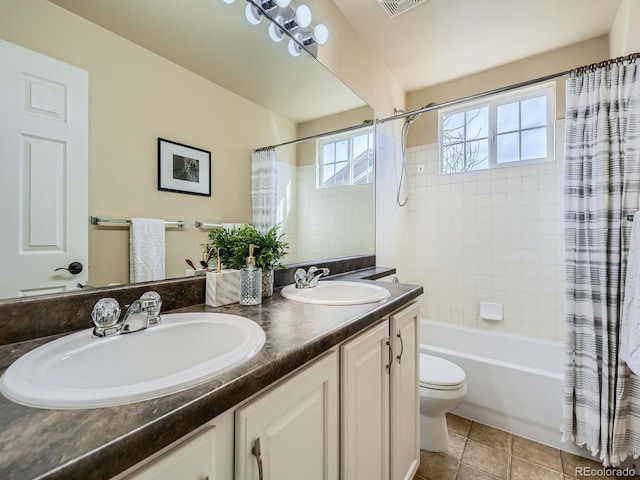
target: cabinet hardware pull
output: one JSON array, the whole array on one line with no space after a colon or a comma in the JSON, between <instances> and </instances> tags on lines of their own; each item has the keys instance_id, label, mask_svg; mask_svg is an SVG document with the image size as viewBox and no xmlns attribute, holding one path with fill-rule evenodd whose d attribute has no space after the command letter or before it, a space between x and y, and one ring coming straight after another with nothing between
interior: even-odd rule
<instances>
[{"instance_id":1,"label":"cabinet hardware pull","mask_svg":"<svg viewBox=\"0 0 640 480\"><path fill-rule=\"evenodd\" d=\"M260 438L257 438L254 443L254 445L252 449L252 454L256 457L258 469L259 480L263 480L263 466L262 462L260 442Z\"/></svg>"},{"instance_id":2,"label":"cabinet hardware pull","mask_svg":"<svg viewBox=\"0 0 640 480\"><path fill-rule=\"evenodd\" d=\"M389 362L386 366L387 369L389 373L392 365L393 359L393 352L391 342L389 337L387 337L387 341L386 342L388 347L389 353Z\"/></svg>"},{"instance_id":3,"label":"cabinet hardware pull","mask_svg":"<svg viewBox=\"0 0 640 480\"><path fill-rule=\"evenodd\" d=\"M400 340L401 345L401 349L400 354L396 357L398 362L398 364L400 364L403 353L404 347L402 336L400 331L398 331L397 336Z\"/></svg>"}]
</instances>

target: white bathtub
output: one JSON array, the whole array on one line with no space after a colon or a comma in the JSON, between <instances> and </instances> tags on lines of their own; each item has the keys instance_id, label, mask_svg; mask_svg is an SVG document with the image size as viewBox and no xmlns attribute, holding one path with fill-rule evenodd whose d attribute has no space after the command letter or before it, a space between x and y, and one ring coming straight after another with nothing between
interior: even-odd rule
<instances>
[{"instance_id":1,"label":"white bathtub","mask_svg":"<svg viewBox=\"0 0 640 480\"><path fill-rule=\"evenodd\" d=\"M468 392L462 404L452 412L466 418L507 431L532 440L581 455L585 453L571 444L560 442L560 426L562 417L564 349L564 343L471 328L423 319L421 323L421 352L447 359L460 366L465 372Z\"/></svg>"}]
</instances>

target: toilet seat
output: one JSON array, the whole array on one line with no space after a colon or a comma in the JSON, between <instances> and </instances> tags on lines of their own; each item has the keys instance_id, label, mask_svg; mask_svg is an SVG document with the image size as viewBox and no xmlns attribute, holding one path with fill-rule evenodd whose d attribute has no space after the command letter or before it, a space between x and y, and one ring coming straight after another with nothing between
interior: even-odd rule
<instances>
[{"instance_id":1,"label":"toilet seat","mask_svg":"<svg viewBox=\"0 0 640 480\"><path fill-rule=\"evenodd\" d=\"M427 354L420 354L420 386L426 388L437 390L453 390L460 389L463 385L465 381L465 373L459 366L447 360Z\"/></svg>"}]
</instances>

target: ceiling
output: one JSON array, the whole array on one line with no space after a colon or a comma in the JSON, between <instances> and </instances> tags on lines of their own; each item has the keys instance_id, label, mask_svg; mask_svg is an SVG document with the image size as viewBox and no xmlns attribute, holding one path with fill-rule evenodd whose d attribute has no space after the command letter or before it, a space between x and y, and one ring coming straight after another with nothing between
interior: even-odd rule
<instances>
[{"instance_id":1,"label":"ceiling","mask_svg":"<svg viewBox=\"0 0 640 480\"><path fill-rule=\"evenodd\" d=\"M455 79L568 45L608 34L622 0L430 0L394 18L390 18L376 0L333 0L371 50L376 53L407 92Z\"/></svg>"},{"instance_id":2,"label":"ceiling","mask_svg":"<svg viewBox=\"0 0 640 480\"><path fill-rule=\"evenodd\" d=\"M317 0L335 3L372 51L383 61L404 90L408 92L472 74L551 50L608 34L622 0L429 0L391 19L376 0ZM238 94L298 123L363 106L364 102L347 88L315 59L307 55L292 59L283 44L278 48L261 48L260 43L268 42L265 22L257 27L249 26L244 16L244 1L229 5L219 0L50 0ZM321 95L309 95L309 91L328 93Z\"/></svg>"},{"instance_id":3,"label":"ceiling","mask_svg":"<svg viewBox=\"0 0 640 480\"><path fill-rule=\"evenodd\" d=\"M256 27L247 22L244 12L246 2L240 1L230 5L217 0L49 0L54 3L155 53L251 101L298 123L361 107L367 104L314 58L306 54L295 58L288 54L286 42L276 45L268 38L266 20ZM314 95L308 92L323 92Z\"/></svg>"}]
</instances>

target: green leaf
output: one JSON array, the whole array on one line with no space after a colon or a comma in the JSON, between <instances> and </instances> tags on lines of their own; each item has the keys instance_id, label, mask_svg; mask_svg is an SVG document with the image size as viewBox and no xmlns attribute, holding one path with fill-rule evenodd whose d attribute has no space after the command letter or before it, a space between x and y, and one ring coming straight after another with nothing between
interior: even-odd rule
<instances>
[{"instance_id":1,"label":"green leaf","mask_svg":"<svg viewBox=\"0 0 640 480\"><path fill-rule=\"evenodd\" d=\"M246 258L249 254L249 245L253 244L258 247L254 252L257 267L264 269L282 268L281 259L287 254L288 244L282 240L285 234L280 232L281 225L277 224L264 234L251 225L244 225L230 229L222 228L212 230L208 235L211 242L208 248L220 249L221 262L228 268L241 269L246 263Z\"/></svg>"}]
</instances>

